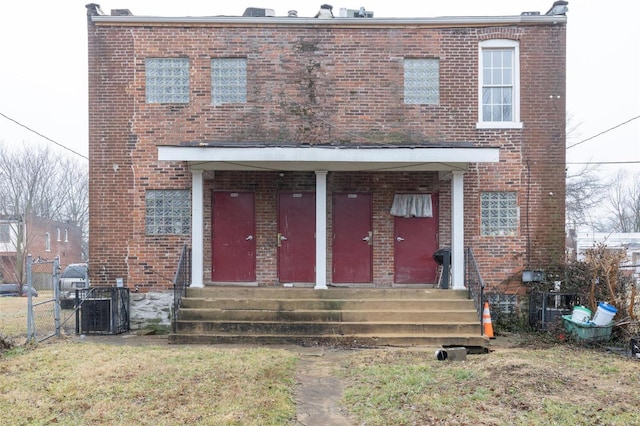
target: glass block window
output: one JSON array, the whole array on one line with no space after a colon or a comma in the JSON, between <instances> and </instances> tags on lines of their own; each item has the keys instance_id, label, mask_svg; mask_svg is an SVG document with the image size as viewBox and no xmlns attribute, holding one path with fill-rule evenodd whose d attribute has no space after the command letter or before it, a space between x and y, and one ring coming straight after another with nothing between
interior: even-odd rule
<instances>
[{"instance_id":1,"label":"glass block window","mask_svg":"<svg viewBox=\"0 0 640 426\"><path fill-rule=\"evenodd\" d=\"M485 293L485 299L490 303L491 309L495 312L499 312L505 314L513 315L517 313L518 300L517 295L512 294L496 293Z\"/></svg>"},{"instance_id":2,"label":"glass block window","mask_svg":"<svg viewBox=\"0 0 640 426\"><path fill-rule=\"evenodd\" d=\"M516 235L518 222L518 213L516 192L483 192L481 195L481 235L486 236L511 236Z\"/></svg>"},{"instance_id":3,"label":"glass block window","mask_svg":"<svg viewBox=\"0 0 640 426\"><path fill-rule=\"evenodd\" d=\"M480 68L479 72L480 78L479 121L490 127L520 127L513 124L519 121L519 55L518 42L511 40L488 40L480 43Z\"/></svg>"},{"instance_id":4,"label":"glass block window","mask_svg":"<svg viewBox=\"0 0 640 426\"><path fill-rule=\"evenodd\" d=\"M147 190L145 195L146 207L146 213L145 218L147 235L176 234L189 234L191 223L191 202L189 190Z\"/></svg>"},{"instance_id":5,"label":"glass block window","mask_svg":"<svg viewBox=\"0 0 640 426\"><path fill-rule=\"evenodd\" d=\"M212 104L233 103L245 103L247 90L246 71L246 58L218 58L212 59L211 66Z\"/></svg>"},{"instance_id":6,"label":"glass block window","mask_svg":"<svg viewBox=\"0 0 640 426\"><path fill-rule=\"evenodd\" d=\"M147 58L145 62L146 84L146 103L189 103L189 58Z\"/></svg>"},{"instance_id":7,"label":"glass block window","mask_svg":"<svg viewBox=\"0 0 640 426\"><path fill-rule=\"evenodd\" d=\"M0 243L10 243L11 241L11 225L7 223L2 223L4 224L0 224Z\"/></svg>"},{"instance_id":8,"label":"glass block window","mask_svg":"<svg viewBox=\"0 0 640 426\"><path fill-rule=\"evenodd\" d=\"M404 59L404 100L405 104L439 104L439 59Z\"/></svg>"}]
</instances>

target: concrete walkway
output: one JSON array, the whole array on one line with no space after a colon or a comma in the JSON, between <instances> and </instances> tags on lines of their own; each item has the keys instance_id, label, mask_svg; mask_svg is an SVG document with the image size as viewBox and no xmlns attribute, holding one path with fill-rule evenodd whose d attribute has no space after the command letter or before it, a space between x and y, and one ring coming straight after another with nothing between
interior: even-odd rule
<instances>
[{"instance_id":1,"label":"concrete walkway","mask_svg":"<svg viewBox=\"0 0 640 426\"><path fill-rule=\"evenodd\" d=\"M299 348L297 351L300 357L297 369L295 399L297 408L296 425L313 426L319 425L336 426L345 426L352 425L339 403L342 397L343 387L341 380L335 376L334 370L348 353L344 351L334 351L324 348L315 348L311 349Z\"/></svg>"}]
</instances>

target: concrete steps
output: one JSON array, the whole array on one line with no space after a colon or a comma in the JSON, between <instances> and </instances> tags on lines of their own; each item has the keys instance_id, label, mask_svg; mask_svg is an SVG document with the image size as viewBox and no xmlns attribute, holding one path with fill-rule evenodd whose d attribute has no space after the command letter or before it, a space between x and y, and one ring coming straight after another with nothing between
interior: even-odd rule
<instances>
[{"instance_id":1,"label":"concrete steps","mask_svg":"<svg viewBox=\"0 0 640 426\"><path fill-rule=\"evenodd\" d=\"M480 324L473 302L467 298L467 291L429 289L331 288L327 290L314 290L309 288L208 287L201 289L188 289L175 325L175 332L169 336L169 343L215 344L222 343L285 344L292 343L308 345L322 344L380 346L385 345L454 345L484 347L488 345L488 339L480 335Z\"/></svg>"}]
</instances>

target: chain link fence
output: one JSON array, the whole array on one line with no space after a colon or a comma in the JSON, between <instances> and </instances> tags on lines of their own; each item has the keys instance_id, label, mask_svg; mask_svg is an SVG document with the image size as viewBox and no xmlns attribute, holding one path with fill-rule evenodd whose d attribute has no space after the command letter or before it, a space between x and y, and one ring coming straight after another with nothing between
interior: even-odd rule
<instances>
[{"instance_id":1,"label":"chain link fence","mask_svg":"<svg viewBox=\"0 0 640 426\"><path fill-rule=\"evenodd\" d=\"M42 341L59 334L59 324L60 312L59 303L55 303L58 296L59 259L57 257L52 261L39 259L33 260L30 254L27 259L27 295L28 299L27 312L27 341ZM37 290L36 285L42 288L41 293L43 297L38 297L37 302L33 288Z\"/></svg>"},{"instance_id":2,"label":"chain link fence","mask_svg":"<svg viewBox=\"0 0 640 426\"><path fill-rule=\"evenodd\" d=\"M40 258L34 259L28 255L26 265L26 282L18 287L26 297L0 297L0 334L3 338L19 344L23 342L41 342L54 336L60 336L64 333L69 334L75 332L75 310L62 310L60 306L59 284L60 268L59 259L45 260Z\"/></svg>"}]
</instances>

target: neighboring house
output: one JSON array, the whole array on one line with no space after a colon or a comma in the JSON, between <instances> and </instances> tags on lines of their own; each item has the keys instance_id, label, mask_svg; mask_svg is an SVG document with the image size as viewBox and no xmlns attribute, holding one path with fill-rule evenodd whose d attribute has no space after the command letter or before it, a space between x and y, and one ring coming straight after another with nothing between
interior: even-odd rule
<instances>
[{"instance_id":1,"label":"neighboring house","mask_svg":"<svg viewBox=\"0 0 640 426\"><path fill-rule=\"evenodd\" d=\"M566 16L534 13L503 17L361 18L333 17L326 8L317 18L271 16L270 10L250 9L250 16L164 17L135 16L123 9L104 15L94 3L88 7L90 226L91 282L112 287L118 278L143 292L169 290L183 244L192 247L192 286L218 285L303 286L324 289L330 286L390 287L434 285L438 272L433 253L440 248L452 249L452 289L464 289L464 252L472 247L482 276L491 291L522 292L522 269L544 270L564 259Z\"/></svg>"},{"instance_id":2,"label":"neighboring house","mask_svg":"<svg viewBox=\"0 0 640 426\"><path fill-rule=\"evenodd\" d=\"M0 215L0 280L10 283L20 282L24 272L20 274L21 263L20 256L31 254L34 260L39 258L49 260L59 256L60 264L63 268L68 264L82 261L82 233L80 227L72 223L61 222L35 216L30 216L24 221L19 217L4 215Z\"/></svg>"},{"instance_id":3,"label":"neighboring house","mask_svg":"<svg viewBox=\"0 0 640 426\"><path fill-rule=\"evenodd\" d=\"M626 258L621 264L621 270L633 278L637 286L640 282L640 233L617 233L595 232L578 232L570 234L575 237L569 246L573 249L569 252L575 253L575 259L583 261L588 250L593 249L599 246L605 246L607 250L617 251L623 249L626 253Z\"/></svg>"}]
</instances>

